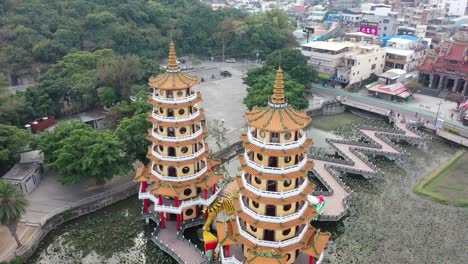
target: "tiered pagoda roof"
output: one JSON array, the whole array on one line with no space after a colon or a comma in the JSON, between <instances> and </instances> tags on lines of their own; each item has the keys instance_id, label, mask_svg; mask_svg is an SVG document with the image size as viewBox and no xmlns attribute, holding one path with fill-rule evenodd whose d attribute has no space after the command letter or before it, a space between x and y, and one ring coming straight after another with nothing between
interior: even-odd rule
<instances>
[{"instance_id":1,"label":"tiered pagoda roof","mask_svg":"<svg viewBox=\"0 0 468 264\"><path fill-rule=\"evenodd\" d=\"M308 223L317 215L316 205L308 199L315 185L307 180L307 173L314 165L312 161L307 160L307 152L312 143L306 136L303 130L310 124L311 120L305 112L296 110L288 105L284 93L283 71L279 68L277 72L273 93L268 106L261 108L257 107L245 115L249 130L242 138L246 153L238 156L243 173L234 179L239 187L239 197L233 200L236 211L236 221L226 221L224 229L230 232L231 238L228 238L226 232L222 232L221 238L226 238L229 244L235 241L244 245L248 249L246 253L247 263L264 263L269 260L274 260L278 263L290 263L286 255L298 250L308 255L319 258L330 236L330 233L321 233ZM275 241L259 239L247 230L247 225L260 229L284 232L295 232L294 236ZM246 203L244 198L266 206L275 206L277 211L279 206L296 205L294 212L263 215ZM265 181L274 182L278 189L280 182L288 181L298 184L285 192L278 190L268 190L261 187L252 185L253 179L258 179L263 185ZM295 163L272 167L265 166L263 161L254 158L258 156L280 160L295 158ZM282 138L288 135L290 141L272 141L266 136L257 136L266 132L279 134Z\"/></svg>"},{"instance_id":2,"label":"tiered pagoda roof","mask_svg":"<svg viewBox=\"0 0 468 264\"><path fill-rule=\"evenodd\" d=\"M283 71L282 71L281 66L278 70L275 82L271 101L267 107L254 107L249 113L245 114L246 121L249 126L267 131L276 132L295 131L307 127L311 121L305 112L296 110L288 105L285 100L284 89Z\"/></svg>"},{"instance_id":3,"label":"tiered pagoda roof","mask_svg":"<svg viewBox=\"0 0 468 264\"><path fill-rule=\"evenodd\" d=\"M179 117L179 119L163 116L149 111L147 120L153 124L153 128L148 131L148 138L152 143L148 150L148 157L151 162L149 166L138 168L135 182L143 182L148 181L152 183L149 187L149 192L154 195L160 195L172 197L179 197L187 188L196 187L203 189L207 189L214 185L222 178L222 174L212 172L213 168L221 162L218 160L209 159L209 153L208 144L202 142L207 135L206 129L201 123L205 118L203 109L198 108L196 104L201 101L201 94L192 90L192 87L200 82L200 78L181 72L177 60L174 42L171 41L169 51L169 58L166 72L149 79L149 86L155 89L155 93L149 96L149 103L156 109L161 109L165 112L169 109L176 110L190 108L196 111L188 116ZM182 159L175 157L172 159L163 159L155 155L153 149L154 146L165 147L175 147L192 146L197 143L204 149L203 153L195 153L187 158L181 155ZM200 162L204 162L204 168L198 172L196 177L185 177L180 176L173 179L163 173L154 171L151 164L155 166L174 167L179 167L188 165L192 165ZM164 129L173 128L177 129L183 127L196 127L200 129L187 137L174 137L170 140L167 139L168 136L159 134L157 130L160 127ZM175 91L186 90L187 93L185 97L178 98L174 97L169 98L159 95L156 91Z\"/></svg>"}]
</instances>

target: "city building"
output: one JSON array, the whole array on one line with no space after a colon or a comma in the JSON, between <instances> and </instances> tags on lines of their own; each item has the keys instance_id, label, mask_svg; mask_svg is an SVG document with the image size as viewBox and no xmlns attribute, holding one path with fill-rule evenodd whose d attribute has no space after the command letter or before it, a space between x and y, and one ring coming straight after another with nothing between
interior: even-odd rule
<instances>
[{"instance_id":1,"label":"city building","mask_svg":"<svg viewBox=\"0 0 468 264\"><path fill-rule=\"evenodd\" d=\"M360 6L360 0L329 0L328 3L330 8L333 8L339 11L341 11L347 8L359 8Z\"/></svg>"},{"instance_id":2,"label":"city building","mask_svg":"<svg viewBox=\"0 0 468 264\"><path fill-rule=\"evenodd\" d=\"M24 152L20 154L20 162L15 164L7 173L3 175L0 179L10 182L14 185L25 194L31 193L39 184L42 176L43 170L43 158L39 151L34 150L32 151Z\"/></svg>"},{"instance_id":3,"label":"city building","mask_svg":"<svg viewBox=\"0 0 468 264\"><path fill-rule=\"evenodd\" d=\"M443 41L441 43L438 47L431 51L425 59L423 64L417 69L420 73L419 82L432 89L436 89L440 91L444 90L461 93L468 96L468 30L459 30L451 39Z\"/></svg>"},{"instance_id":4,"label":"city building","mask_svg":"<svg viewBox=\"0 0 468 264\"><path fill-rule=\"evenodd\" d=\"M440 17L444 17L447 13L445 9L441 8L434 5L430 5L424 4L426 5L421 5L413 7L405 7L403 10L404 24L409 27L415 28L419 25L427 25L431 23L431 21Z\"/></svg>"},{"instance_id":5,"label":"city building","mask_svg":"<svg viewBox=\"0 0 468 264\"><path fill-rule=\"evenodd\" d=\"M397 22L398 18L398 14L396 12L392 12L390 7L377 7L367 11L363 12L363 16L362 20L364 21L378 24L378 31L377 35L380 37L394 35L396 31L398 23Z\"/></svg>"},{"instance_id":6,"label":"city building","mask_svg":"<svg viewBox=\"0 0 468 264\"><path fill-rule=\"evenodd\" d=\"M343 10L341 20L342 18L343 23L349 26L354 29L358 29L361 23L363 15L361 9L357 8L347 8Z\"/></svg>"},{"instance_id":7,"label":"city building","mask_svg":"<svg viewBox=\"0 0 468 264\"><path fill-rule=\"evenodd\" d=\"M447 15L456 17L465 15L468 3L468 0L431 0L429 1L430 3L429 4L433 6L437 6L438 8L445 9L447 13Z\"/></svg>"},{"instance_id":8,"label":"city building","mask_svg":"<svg viewBox=\"0 0 468 264\"><path fill-rule=\"evenodd\" d=\"M316 5L318 6L314 6L309 13L310 13L308 19L312 21L322 21L325 17L328 11L325 7L321 5Z\"/></svg>"},{"instance_id":9,"label":"city building","mask_svg":"<svg viewBox=\"0 0 468 264\"><path fill-rule=\"evenodd\" d=\"M386 48L385 70L394 69L400 69L409 72L415 70L418 66L422 64L427 52L427 45L424 44L421 39L415 38L413 39L396 37L389 39L386 43Z\"/></svg>"},{"instance_id":10,"label":"city building","mask_svg":"<svg viewBox=\"0 0 468 264\"><path fill-rule=\"evenodd\" d=\"M261 108L256 107L249 112L245 116L248 127L247 134L241 137L246 151L239 157L242 171L240 176L236 177L236 181L239 188L239 195L233 200L233 205L237 213L235 219L227 223L225 228L242 246L243 253L248 263L254 264L273 263L312 263L321 258L325 247L330 237L330 233L323 233L311 226L311 220L318 215L317 206L320 201L316 197L309 195L315 185L308 180L307 173L315 164L307 158L307 153L312 141L306 137L305 128L310 124L311 120L304 111L298 111L290 107L285 99L284 90L283 73L280 67L277 73L272 97L267 107ZM227 238L221 231L219 241L223 241Z\"/></svg>"},{"instance_id":11,"label":"city building","mask_svg":"<svg viewBox=\"0 0 468 264\"><path fill-rule=\"evenodd\" d=\"M302 45L302 52L308 59L308 63L314 66L318 73L320 79L345 86L349 86L369 78L372 73L380 73L383 71L385 62L385 49L380 47L381 46L362 43L344 42L330 42L316 41Z\"/></svg>"},{"instance_id":12,"label":"city building","mask_svg":"<svg viewBox=\"0 0 468 264\"><path fill-rule=\"evenodd\" d=\"M209 159L208 145L203 141L207 134L206 129L202 123L205 119L204 112L198 105L201 100L201 94L193 88L201 80L197 77L181 72L177 62L175 47L171 41L169 53L169 60L166 73L150 78L149 86L155 90L149 97L149 102L153 108L148 119L153 125L148 132L148 138L152 143L148 150L148 155L150 162L148 166L141 166L137 169L135 181L141 183L139 194L139 199L143 200L143 212L147 219L159 219L161 228L165 228L167 224L176 225L175 229L180 230L183 223L197 218L200 214L200 207L210 205L214 200L218 192L216 184L223 176L213 172L214 168L220 161Z\"/></svg>"},{"instance_id":13,"label":"city building","mask_svg":"<svg viewBox=\"0 0 468 264\"><path fill-rule=\"evenodd\" d=\"M393 69L380 74L377 82L367 85L366 87L368 91L369 95L379 98L387 100L396 101L408 101L412 98L412 94L404 85L408 80L406 71L398 69Z\"/></svg>"}]
</instances>

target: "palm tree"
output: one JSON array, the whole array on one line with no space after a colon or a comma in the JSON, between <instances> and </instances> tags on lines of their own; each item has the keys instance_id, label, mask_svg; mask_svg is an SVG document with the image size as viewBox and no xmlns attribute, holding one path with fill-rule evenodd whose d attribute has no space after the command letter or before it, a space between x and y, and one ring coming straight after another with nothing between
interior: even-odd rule
<instances>
[{"instance_id":1,"label":"palm tree","mask_svg":"<svg viewBox=\"0 0 468 264\"><path fill-rule=\"evenodd\" d=\"M7 226L11 234L15 238L17 245L17 249L23 245L20 242L16 233L18 223L24 213L25 213L27 206L29 206L29 202L26 198L25 195L12 184L6 181L0 180L0 224Z\"/></svg>"}]
</instances>

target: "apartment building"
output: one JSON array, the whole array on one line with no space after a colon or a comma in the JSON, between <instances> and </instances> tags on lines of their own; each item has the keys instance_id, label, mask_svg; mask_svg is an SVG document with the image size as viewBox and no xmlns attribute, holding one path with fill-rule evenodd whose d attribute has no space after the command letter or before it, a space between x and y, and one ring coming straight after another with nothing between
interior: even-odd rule
<instances>
[{"instance_id":1,"label":"apartment building","mask_svg":"<svg viewBox=\"0 0 468 264\"><path fill-rule=\"evenodd\" d=\"M405 71L410 72L414 70L423 63L427 50L427 46L423 44L420 39L412 40L414 39L398 38L393 38L389 40L388 39L385 50L386 48L385 70L396 69L400 69Z\"/></svg>"},{"instance_id":2,"label":"apartment building","mask_svg":"<svg viewBox=\"0 0 468 264\"><path fill-rule=\"evenodd\" d=\"M465 15L468 3L468 0L430 0L429 4L433 6L437 6L438 8L445 9L445 10L449 16L461 16Z\"/></svg>"},{"instance_id":3,"label":"apartment building","mask_svg":"<svg viewBox=\"0 0 468 264\"><path fill-rule=\"evenodd\" d=\"M364 21L378 23L379 25L378 29L378 33L379 37L390 36L395 34L398 25L397 21L398 17L397 13L391 11L391 8L387 7L377 7L367 11L363 12L362 20Z\"/></svg>"},{"instance_id":4,"label":"apartment building","mask_svg":"<svg viewBox=\"0 0 468 264\"><path fill-rule=\"evenodd\" d=\"M315 67L319 74L319 78L333 83L342 85L344 87L348 87L353 84L360 82L370 77L371 73L382 73L385 63L385 49L377 45L348 42L331 42L316 41L302 45L302 53L309 58L308 62Z\"/></svg>"},{"instance_id":5,"label":"apartment building","mask_svg":"<svg viewBox=\"0 0 468 264\"><path fill-rule=\"evenodd\" d=\"M419 25L428 25L434 20L438 18L443 17L447 14L446 10L435 5L420 5L415 7L405 7L403 10L404 21L405 25L410 27L415 28Z\"/></svg>"}]
</instances>

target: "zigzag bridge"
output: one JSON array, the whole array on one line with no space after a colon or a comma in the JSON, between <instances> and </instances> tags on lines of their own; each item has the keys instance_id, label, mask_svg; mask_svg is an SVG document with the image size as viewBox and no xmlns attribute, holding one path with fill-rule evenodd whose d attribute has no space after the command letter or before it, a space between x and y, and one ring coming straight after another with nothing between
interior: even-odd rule
<instances>
[{"instance_id":1,"label":"zigzag bridge","mask_svg":"<svg viewBox=\"0 0 468 264\"><path fill-rule=\"evenodd\" d=\"M344 173L348 172L362 175L363 177L368 178L379 176L384 174L375 165L371 163L366 155L383 156L393 160L400 160L405 158L408 154L392 142L397 141L405 141L411 144L420 146L424 145L428 139L415 130L418 124L412 123L407 123L403 120L392 116L390 118L394 126L393 129L378 127L366 127L362 126L359 128L363 141L356 141L333 139L326 140L336 151L344 159L331 158L327 156L315 154L309 155L315 164L312 170L314 176L329 190L325 191L315 191L312 195L324 195L327 203L319 220L324 221L338 221L348 213L348 206L347 201L352 191L344 184L340 178L340 173Z\"/></svg>"}]
</instances>

